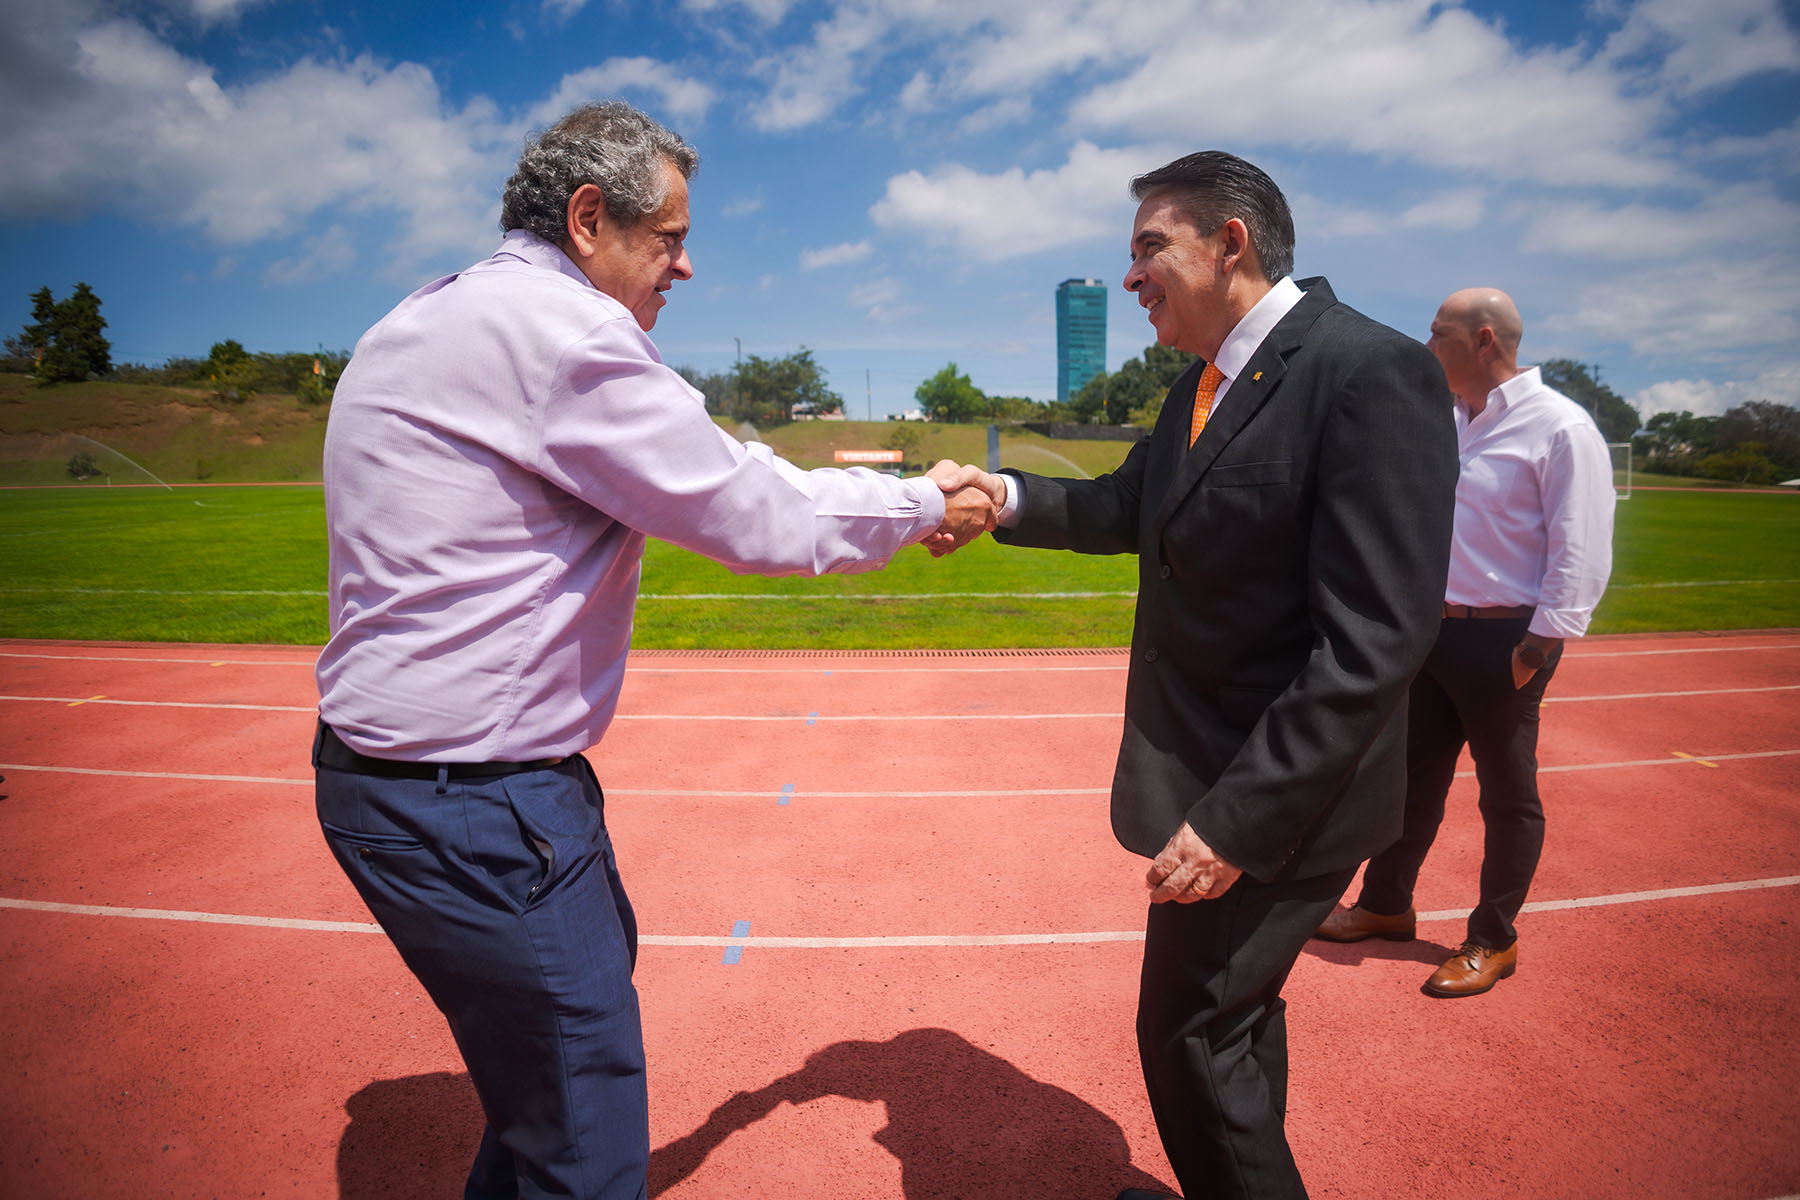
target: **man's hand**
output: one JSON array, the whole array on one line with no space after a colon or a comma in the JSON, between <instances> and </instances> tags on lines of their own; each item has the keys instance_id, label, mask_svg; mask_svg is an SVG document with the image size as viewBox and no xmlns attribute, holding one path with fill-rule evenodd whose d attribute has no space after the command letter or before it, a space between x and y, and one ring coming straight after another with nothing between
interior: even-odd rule
<instances>
[{"instance_id":1,"label":"man's hand","mask_svg":"<svg viewBox=\"0 0 1800 1200\"><path fill-rule=\"evenodd\" d=\"M1223 896L1242 874L1241 870L1220 858L1184 820L1175 834L1153 861L1146 878L1152 904L1172 901L1186 903Z\"/></svg>"},{"instance_id":2,"label":"man's hand","mask_svg":"<svg viewBox=\"0 0 1800 1200\"><path fill-rule=\"evenodd\" d=\"M1527 632L1519 643L1513 647L1510 661L1511 675L1515 690L1521 689L1532 679L1548 658L1562 643L1562 639Z\"/></svg>"},{"instance_id":3,"label":"man's hand","mask_svg":"<svg viewBox=\"0 0 1800 1200\"><path fill-rule=\"evenodd\" d=\"M998 508L1006 499L1005 485L999 476L991 475L972 465L960 466L947 458L933 466L926 474L945 492L945 518L939 529L922 541L934 558L950 553L986 531L994 529Z\"/></svg>"}]
</instances>

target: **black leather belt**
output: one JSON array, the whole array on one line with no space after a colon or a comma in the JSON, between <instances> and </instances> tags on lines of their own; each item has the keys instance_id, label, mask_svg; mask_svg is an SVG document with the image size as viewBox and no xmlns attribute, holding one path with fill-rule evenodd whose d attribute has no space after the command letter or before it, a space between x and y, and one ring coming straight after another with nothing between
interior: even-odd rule
<instances>
[{"instance_id":1,"label":"black leather belt","mask_svg":"<svg viewBox=\"0 0 1800 1200\"><path fill-rule=\"evenodd\" d=\"M1526 618L1534 615L1535 607L1530 605L1482 607L1445 603L1442 614L1444 618L1461 619L1507 619Z\"/></svg>"},{"instance_id":2,"label":"black leather belt","mask_svg":"<svg viewBox=\"0 0 1800 1200\"><path fill-rule=\"evenodd\" d=\"M561 757L522 762L447 763L383 759L364 755L347 746L331 727L321 722L314 752L314 764L348 772L387 778L438 780L441 770L448 779L497 777L552 767L564 762Z\"/></svg>"}]
</instances>

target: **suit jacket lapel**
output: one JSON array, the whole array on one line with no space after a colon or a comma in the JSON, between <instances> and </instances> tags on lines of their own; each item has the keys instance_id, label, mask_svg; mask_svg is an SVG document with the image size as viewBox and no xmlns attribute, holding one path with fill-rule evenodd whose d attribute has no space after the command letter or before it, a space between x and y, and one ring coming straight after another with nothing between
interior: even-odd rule
<instances>
[{"instance_id":1,"label":"suit jacket lapel","mask_svg":"<svg viewBox=\"0 0 1800 1200\"><path fill-rule=\"evenodd\" d=\"M1301 281L1303 287L1310 285L1299 302L1264 339L1238 377L1232 380L1226 397L1191 448L1185 448L1187 430L1191 424L1195 384L1202 364L1196 363L1191 382L1186 372L1172 389L1173 396L1182 394L1175 389L1185 388L1185 402L1173 406L1180 410L1180 422L1172 448L1178 457L1169 489L1162 498L1153 521L1153 534L1158 537L1170 517L1206 474L1222 451L1268 402L1285 373L1288 358L1299 348L1314 321L1336 301L1327 283L1321 279Z\"/></svg>"}]
</instances>

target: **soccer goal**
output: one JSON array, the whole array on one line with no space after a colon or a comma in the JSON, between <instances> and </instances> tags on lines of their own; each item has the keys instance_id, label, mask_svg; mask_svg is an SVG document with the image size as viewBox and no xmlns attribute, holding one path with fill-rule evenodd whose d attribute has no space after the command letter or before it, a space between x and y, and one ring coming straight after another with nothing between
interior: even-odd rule
<instances>
[{"instance_id":1,"label":"soccer goal","mask_svg":"<svg viewBox=\"0 0 1800 1200\"><path fill-rule=\"evenodd\" d=\"M1629 498L1632 492L1633 447L1630 441L1607 443L1612 464L1616 498L1622 499Z\"/></svg>"}]
</instances>

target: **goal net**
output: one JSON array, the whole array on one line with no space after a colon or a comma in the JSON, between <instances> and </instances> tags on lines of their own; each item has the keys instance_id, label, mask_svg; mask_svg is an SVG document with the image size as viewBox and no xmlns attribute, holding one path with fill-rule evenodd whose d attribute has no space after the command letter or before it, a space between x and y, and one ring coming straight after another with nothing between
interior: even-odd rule
<instances>
[{"instance_id":1,"label":"goal net","mask_svg":"<svg viewBox=\"0 0 1800 1200\"><path fill-rule=\"evenodd\" d=\"M1633 451L1631 441L1607 443L1613 469L1615 493L1618 498L1622 499L1631 497L1632 485Z\"/></svg>"}]
</instances>

